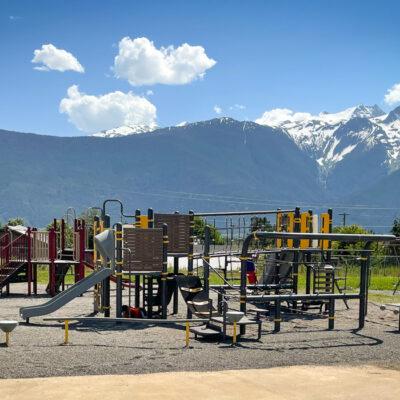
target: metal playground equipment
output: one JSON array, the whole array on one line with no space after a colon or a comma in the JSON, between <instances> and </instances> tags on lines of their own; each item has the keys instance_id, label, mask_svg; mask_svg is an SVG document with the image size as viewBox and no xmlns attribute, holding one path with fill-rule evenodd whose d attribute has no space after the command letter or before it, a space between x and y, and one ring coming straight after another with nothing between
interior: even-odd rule
<instances>
[{"instance_id":1,"label":"metal playground equipment","mask_svg":"<svg viewBox=\"0 0 400 400\"><path fill-rule=\"evenodd\" d=\"M363 328L367 311L368 287L372 242L393 242L396 238L391 235L349 235L332 233L332 210L315 216L310 210L302 213L300 209L201 213L156 213L150 208L144 216L138 209L133 215L126 215L119 200L112 199L104 201L100 216L94 216L91 228L93 232L93 249L84 248L85 236L76 235L85 250L77 249L80 256L79 264L90 268L94 271L86 277L79 275L75 284L40 306L21 308L20 315L26 320L51 313L92 287L94 295L94 313L103 314L107 321L120 321L127 317L131 322L168 320L172 322L184 319L170 317L179 313L179 293L184 301L186 320L192 323L190 330L197 336L227 336L227 327L232 326L236 342L236 334L245 335L247 326L255 325L259 339L263 322L273 320L274 332L280 331L282 322L291 315L324 317L328 322L328 329L334 329L336 301L359 301L358 330ZM359 271L359 291L352 290L340 284L341 260L342 250L333 243L363 243L351 255ZM112 224L106 208L112 201L120 206L120 221ZM115 282L115 305L111 303L111 284ZM298 282L301 274L305 276L305 288ZM102 319L98 316L94 320L100 323ZM75 318L57 318L61 320L72 320ZM200 325L192 324L196 318ZM266 218L274 218L273 224ZM92 254L90 261L87 254Z\"/></svg>"}]
</instances>

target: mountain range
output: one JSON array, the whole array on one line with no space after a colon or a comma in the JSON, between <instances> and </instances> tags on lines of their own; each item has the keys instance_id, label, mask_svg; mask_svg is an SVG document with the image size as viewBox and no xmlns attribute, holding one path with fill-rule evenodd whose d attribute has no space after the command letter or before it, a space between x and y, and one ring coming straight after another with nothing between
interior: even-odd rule
<instances>
[{"instance_id":1,"label":"mountain range","mask_svg":"<svg viewBox=\"0 0 400 400\"><path fill-rule=\"evenodd\" d=\"M252 209L300 206L306 208L322 209L330 204L338 212L350 209L351 221L375 227L377 231L387 231L400 205L400 107L386 114L376 106L359 105L337 113L322 113L316 116L306 113L293 113L288 110L263 115L257 122L239 121L226 117L165 128L145 127L121 127L89 137L57 137L0 130L0 218L4 221L13 216L24 216L31 225L44 225L54 217L61 217L69 205L81 211L90 206L99 206L105 198L120 198L132 214L136 208L168 211L193 209L197 211L231 209Z\"/></svg>"}]
</instances>

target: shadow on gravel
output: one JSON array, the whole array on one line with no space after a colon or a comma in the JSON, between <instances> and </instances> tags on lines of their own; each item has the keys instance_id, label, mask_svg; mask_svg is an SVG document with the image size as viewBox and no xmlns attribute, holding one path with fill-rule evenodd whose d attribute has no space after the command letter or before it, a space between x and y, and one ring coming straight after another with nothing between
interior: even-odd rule
<instances>
[{"instance_id":1,"label":"shadow on gravel","mask_svg":"<svg viewBox=\"0 0 400 400\"><path fill-rule=\"evenodd\" d=\"M371 346L378 346L383 344L382 340L374 337L362 334L356 331L345 331L350 333L350 337L327 338L313 339L311 342L309 339L301 340L291 340L290 342L278 343L273 346L263 347L263 345L255 347L248 345L243 338L238 344L241 348L260 351L278 351L309 350L323 349L344 348Z\"/></svg>"}]
</instances>

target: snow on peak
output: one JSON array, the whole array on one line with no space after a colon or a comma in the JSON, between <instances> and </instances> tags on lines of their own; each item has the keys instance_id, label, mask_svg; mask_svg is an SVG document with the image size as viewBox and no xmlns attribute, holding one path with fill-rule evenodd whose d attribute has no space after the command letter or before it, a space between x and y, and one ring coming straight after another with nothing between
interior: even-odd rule
<instances>
[{"instance_id":1,"label":"snow on peak","mask_svg":"<svg viewBox=\"0 0 400 400\"><path fill-rule=\"evenodd\" d=\"M391 111L384 120L383 122L386 124L388 124L392 123L396 121L400 121L400 106Z\"/></svg>"},{"instance_id":2,"label":"snow on peak","mask_svg":"<svg viewBox=\"0 0 400 400\"><path fill-rule=\"evenodd\" d=\"M278 108L270 111L266 111L260 118L256 120L257 123L274 127L281 127L299 124L310 124L308 126L325 124L334 125L347 121L354 117L367 118L372 118L384 115L384 113L377 105L369 106L360 105L355 107L351 107L336 113L330 113L326 111L319 113L317 116L307 112L295 112L286 108Z\"/></svg>"},{"instance_id":3,"label":"snow on peak","mask_svg":"<svg viewBox=\"0 0 400 400\"><path fill-rule=\"evenodd\" d=\"M391 165L391 160L396 154L400 154L400 107L392 111L387 117L377 105L367 106L361 104L355 107L351 107L337 113L322 112L317 115L305 112L295 112L286 108L279 108L265 112L256 122L263 125L267 125L284 130L294 141L299 147L316 160L323 171L327 172L357 148L361 149L370 149L381 142L387 149L388 158L387 162ZM398 163L400 168L400 159Z\"/></svg>"},{"instance_id":4,"label":"snow on peak","mask_svg":"<svg viewBox=\"0 0 400 400\"><path fill-rule=\"evenodd\" d=\"M367 118L374 118L383 116L385 113L376 104L372 106L365 106L361 104L355 108L352 114L352 117Z\"/></svg>"},{"instance_id":5,"label":"snow on peak","mask_svg":"<svg viewBox=\"0 0 400 400\"><path fill-rule=\"evenodd\" d=\"M112 138L132 135L137 134L145 133L154 131L158 126L154 124L150 125L145 125L127 125L107 130L104 130L94 134L91 136L97 137L108 138Z\"/></svg>"},{"instance_id":6,"label":"snow on peak","mask_svg":"<svg viewBox=\"0 0 400 400\"><path fill-rule=\"evenodd\" d=\"M183 121L179 123L175 126L178 127L184 127L188 125L189 123L187 121Z\"/></svg>"}]
</instances>

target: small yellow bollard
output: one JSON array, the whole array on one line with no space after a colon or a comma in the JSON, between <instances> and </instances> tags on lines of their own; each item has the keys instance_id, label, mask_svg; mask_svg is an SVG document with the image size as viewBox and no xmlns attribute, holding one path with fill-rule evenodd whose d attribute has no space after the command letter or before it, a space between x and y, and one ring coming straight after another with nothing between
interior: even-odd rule
<instances>
[{"instance_id":1,"label":"small yellow bollard","mask_svg":"<svg viewBox=\"0 0 400 400\"><path fill-rule=\"evenodd\" d=\"M10 332L7 332L5 333L6 337L6 346L9 347L10 341Z\"/></svg>"},{"instance_id":2,"label":"small yellow bollard","mask_svg":"<svg viewBox=\"0 0 400 400\"><path fill-rule=\"evenodd\" d=\"M186 348L190 347L189 346L190 340L190 326L188 320L186 323Z\"/></svg>"},{"instance_id":3,"label":"small yellow bollard","mask_svg":"<svg viewBox=\"0 0 400 400\"><path fill-rule=\"evenodd\" d=\"M236 345L237 339L237 323L235 320L233 323L233 333L232 344L235 345Z\"/></svg>"},{"instance_id":4,"label":"small yellow bollard","mask_svg":"<svg viewBox=\"0 0 400 400\"><path fill-rule=\"evenodd\" d=\"M65 326L64 324L64 345L68 345L69 343L69 322L70 321L66 320L64 322Z\"/></svg>"}]
</instances>

